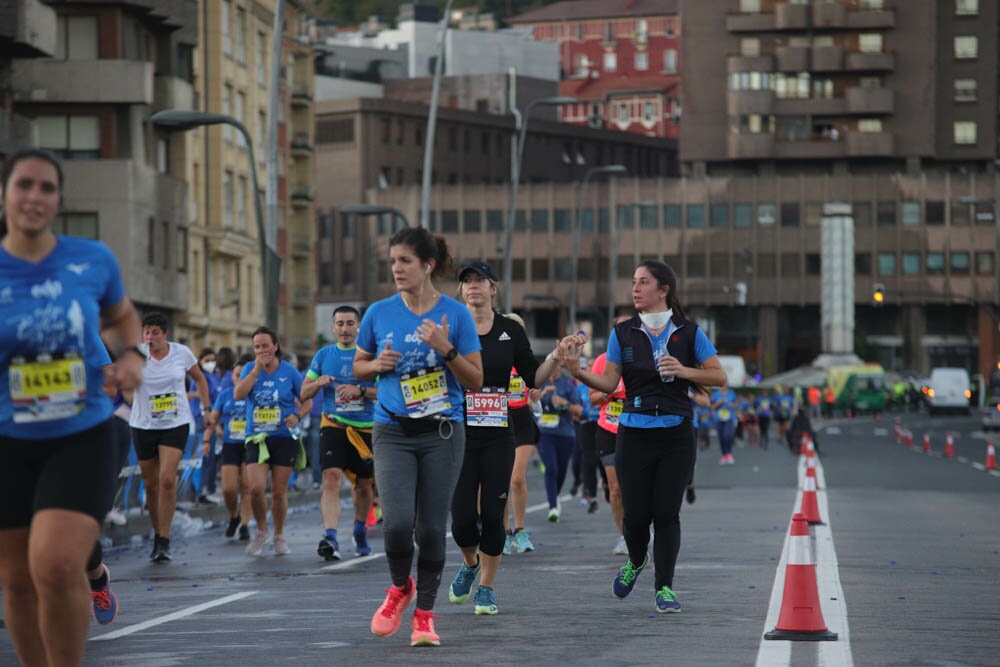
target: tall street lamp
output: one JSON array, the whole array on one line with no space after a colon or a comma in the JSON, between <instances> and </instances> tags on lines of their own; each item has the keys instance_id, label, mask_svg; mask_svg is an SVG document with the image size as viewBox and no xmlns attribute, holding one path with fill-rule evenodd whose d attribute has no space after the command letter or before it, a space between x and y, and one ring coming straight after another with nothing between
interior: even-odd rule
<instances>
[{"instance_id":1,"label":"tall street lamp","mask_svg":"<svg viewBox=\"0 0 1000 667\"><path fill-rule=\"evenodd\" d=\"M572 279L571 286L569 324L571 330L576 328L578 281L578 265L579 261L582 212L586 202L586 195L589 182L592 177L605 174L621 174L627 172L627 168L621 164L614 164L591 168L585 173L580 190L578 203L574 217L574 231L572 253Z\"/></svg>"},{"instance_id":2,"label":"tall street lamp","mask_svg":"<svg viewBox=\"0 0 1000 667\"><path fill-rule=\"evenodd\" d=\"M393 207L358 203L342 205L338 210L342 215L373 216L392 215L396 221L402 223L401 227L405 228L410 226L409 222L404 213ZM365 301L368 306L374 301L375 267L375 232L370 228L367 233L368 241L368 261L366 265L365 290Z\"/></svg>"},{"instance_id":3,"label":"tall street lamp","mask_svg":"<svg viewBox=\"0 0 1000 667\"><path fill-rule=\"evenodd\" d=\"M151 118L154 124L173 131L185 131L208 125L227 124L236 128L242 135L246 143L250 166L254 194L253 198L259 246L259 259L261 266L262 292L267 326L273 330L277 330L278 322L278 282L280 274L281 259L274 248L269 246L259 194L259 185L252 139L246 127L237 119L228 115L209 112L169 109L155 113Z\"/></svg>"},{"instance_id":4,"label":"tall street lamp","mask_svg":"<svg viewBox=\"0 0 1000 667\"><path fill-rule=\"evenodd\" d=\"M573 97L563 96L550 97L535 99L528 104L523 116L515 106L511 110L515 118L516 143L515 158L512 165L510 197L506 230L504 269L505 295L505 307L504 312L508 313L512 311L512 268L513 264L512 249L513 232L515 224L518 193L528 121L532 110L537 106L555 106L576 103L577 99Z\"/></svg>"},{"instance_id":5,"label":"tall street lamp","mask_svg":"<svg viewBox=\"0 0 1000 667\"><path fill-rule=\"evenodd\" d=\"M435 66L430 104L427 123L425 148L424 152L420 215L418 221L420 227L429 227L429 216L430 194L433 170L436 125L441 82L445 53L445 40L450 22L450 13L453 0L447 0L440 24L438 36L438 49Z\"/></svg>"}]
</instances>

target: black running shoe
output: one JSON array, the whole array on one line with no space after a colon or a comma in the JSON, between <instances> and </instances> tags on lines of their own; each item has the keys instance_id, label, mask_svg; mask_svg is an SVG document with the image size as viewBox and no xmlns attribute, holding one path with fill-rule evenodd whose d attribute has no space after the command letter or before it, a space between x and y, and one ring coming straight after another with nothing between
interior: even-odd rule
<instances>
[{"instance_id":1,"label":"black running shoe","mask_svg":"<svg viewBox=\"0 0 1000 667\"><path fill-rule=\"evenodd\" d=\"M249 529L247 525L239 525L239 541L250 541L250 533Z\"/></svg>"},{"instance_id":2,"label":"black running shoe","mask_svg":"<svg viewBox=\"0 0 1000 667\"><path fill-rule=\"evenodd\" d=\"M159 563L165 563L172 560L172 556L169 549L170 545L170 539L161 537L159 549L155 557L154 562Z\"/></svg>"},{"instance_id":3,"label":"black running shoe","mask_svg":"<svg viewBox=\"0 0 1000 667\"><path fill-rule=\"evenodd\" d=\"M240 527L240 516L230 518L227 528L225 532L225 538L233 538L236 534L237 529Z\"/></svg>"},{"instance_id":4,"label":"black running shoe","mask_svg":"<svg viewBox=\"0 0 1000 667\"><path fill-rule=\"evenodd\" d=\"M695 502L696 498L695 490L693 486L689 486L686 490L686 499L688 504L692 504Z\"/></svg>"},{"instance_id":5,"label":"black running shoe","mask_svg":"<svg viewBox=\"0 0 1000 667\"><path fill-rule=\"evenodd\" d=\"M161 537L156 533L152 542L152 549L148 559L152 562L155 562L158 554L160 545Z\"/></svg>"}]
</instances>

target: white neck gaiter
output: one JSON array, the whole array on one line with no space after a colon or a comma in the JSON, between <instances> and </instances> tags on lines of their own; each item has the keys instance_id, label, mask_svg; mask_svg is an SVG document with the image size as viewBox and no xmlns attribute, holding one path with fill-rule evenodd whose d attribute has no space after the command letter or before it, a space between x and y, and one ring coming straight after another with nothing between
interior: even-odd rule
<instances>
[{"instance_id":1,"label":"white neck gaiter","mask_svg":"<svg viewBox=\"0 0 1000 667\"><path fill-rule=\"evenodd\" d=\"M647 313L640 313L640 318L643 324L649 329L663 329L668 323L672 316L672 309L668 309L667 311L663 311Z\"/></svg>"}]
</instances>

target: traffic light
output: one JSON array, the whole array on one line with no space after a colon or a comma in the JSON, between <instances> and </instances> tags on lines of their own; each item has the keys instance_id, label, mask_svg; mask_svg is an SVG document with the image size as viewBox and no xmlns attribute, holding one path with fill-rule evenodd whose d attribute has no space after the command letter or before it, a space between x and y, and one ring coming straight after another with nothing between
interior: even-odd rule
<instances>
[{"instance_id":1,"label":"traffic light","mask_svg":"<svg viewBox=\"0 0 1000 667\"><path fill-rule=\"evenodd\" d=\"M885 297L885 288L883 284L879 283L874 283L872 289L872 301L874 306L878 307L883 305Z\"/></svg>"}]
</instances>

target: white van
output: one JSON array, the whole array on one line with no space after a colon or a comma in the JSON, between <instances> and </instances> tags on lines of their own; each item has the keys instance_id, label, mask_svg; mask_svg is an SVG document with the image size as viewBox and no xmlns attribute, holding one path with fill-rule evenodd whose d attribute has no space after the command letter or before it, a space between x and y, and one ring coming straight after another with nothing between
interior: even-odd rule
<instances>
[{"instance_id":1,"label":"white van","mask_svg":"<svg viewBox=\"0 0 1000 667\"><path fill-rule=\"evenodd\" d=\"M746 384L747 376L744 359L740 356L736 355L719 355L719 359L722 367L726 374L728 387L737 388L742 387Z\"/></svg>"},{"instance_id":2,"label":"white van","mask_svg":"<svg viewBox=\"0 0 1000 667\"><path fill-rule=\"evenodd\" d=\"M933 414L938 411L949 410L960 411L969 415L971 400L971 383L969 373L963 368L946 368L933 368L927 386L926 398L929 413Z\"/></svg>"}]
</instances>

